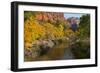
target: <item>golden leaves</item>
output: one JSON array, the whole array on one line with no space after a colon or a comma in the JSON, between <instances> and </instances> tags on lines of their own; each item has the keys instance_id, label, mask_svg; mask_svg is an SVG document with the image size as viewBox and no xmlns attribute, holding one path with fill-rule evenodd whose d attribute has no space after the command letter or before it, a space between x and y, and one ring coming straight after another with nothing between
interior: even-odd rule
<instances>
[{"instance_id":1,"label":"golden leaves","mask_svg":"<svg viewBox=\"0 0 100 73\"><path fill-rule=\"evenodd\" d=\"M45 29L42 25L38 24L38 22L37 21L32 19L32 17L29 18L31 19L26 20L25 24L24 25L24 37L25 43L31 43L35 40L40 38L41 37L45 34Z\"/></svg>"}]
</instances>

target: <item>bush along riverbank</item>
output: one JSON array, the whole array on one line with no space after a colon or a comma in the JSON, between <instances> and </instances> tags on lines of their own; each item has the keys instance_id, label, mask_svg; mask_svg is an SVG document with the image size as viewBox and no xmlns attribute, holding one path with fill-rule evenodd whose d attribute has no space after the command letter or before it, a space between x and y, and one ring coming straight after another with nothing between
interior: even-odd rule
<instances>
[{"instance_id":1,"label":"bush along riverbank","mask_svg":"<svg viewBox=\"0 0 100 73\"><path fill-rule=\"evenodd\" d=\"M71 50L74 55L76 59L85 59L90 58L90 44L86 42L91 42L88 40L84 40L86 39L79 41L72 45Z\"/></svg>"}]
</instances>

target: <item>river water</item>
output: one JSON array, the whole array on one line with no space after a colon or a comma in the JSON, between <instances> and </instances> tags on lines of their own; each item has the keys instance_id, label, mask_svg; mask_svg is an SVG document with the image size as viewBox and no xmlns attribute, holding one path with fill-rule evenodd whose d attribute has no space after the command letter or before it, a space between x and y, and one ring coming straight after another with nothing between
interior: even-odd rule
<instances>
[{"instance_id":1,"label":"river water","mask_svg":"<svg viewBox=\"0 0 100 73\"><path fill-rule=\"evenodd\" d=\"M66 60L70 59L74 59L75 58L70 48L67 48L65 51L63 56L62 59L66 59Z\"/></svg>"},{"instance_id":2,"label":"river water","mask_svg":"<svg viewBox=\"0 0 100 73\"><path fill-rule=\"evenodd\" d=\"M55 46L49 51L47 55L50 59L51 60L62 60L75 59L74 55L71 50L71 48L69 48L69 44L64 42L65 43L61 43Z\"/></svg>"}]
</instances>

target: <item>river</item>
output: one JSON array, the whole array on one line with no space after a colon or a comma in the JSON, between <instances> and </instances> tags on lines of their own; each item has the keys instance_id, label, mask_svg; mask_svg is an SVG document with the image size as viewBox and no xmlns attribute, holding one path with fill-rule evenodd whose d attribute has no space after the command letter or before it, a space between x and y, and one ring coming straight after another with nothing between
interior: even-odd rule
<instances>
[{"instance_id":1,"label":"river","mask_svg":"<svg viewBox=\"0 0 100 73\"><path fill-rule=\"evenodd\" d=\"M65 60L74 59L75 58L71 50L69 49L71 48L67 48L65 51L63 56L62 59L67 59Z\"/></svg>"}]
</instances>

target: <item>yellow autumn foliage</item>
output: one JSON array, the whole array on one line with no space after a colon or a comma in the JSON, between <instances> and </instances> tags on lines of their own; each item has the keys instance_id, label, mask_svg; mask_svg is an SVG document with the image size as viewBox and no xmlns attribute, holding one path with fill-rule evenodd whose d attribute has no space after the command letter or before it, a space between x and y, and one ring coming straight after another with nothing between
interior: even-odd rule
<instances>
[{"instance_id":1,"label":"yellow autumn foliage","mask_svg":"<svg viewBox=\"0 0 100 73\"><path fill-rule=\"evenodd\" d=\"M35 40L40 38L41 37L45 35L45 28L41 25L37 24L39 23L31 17L29 19L25 21L24 28L24 39L25 45L27 43L31 43Z\"/></svg>"},{"instance_id":2,"label":"yellow autumn foliage","mask_svg":"<svg viewBox=\"0 0 100 73\"><path fill-rule=\"evenodd\" d=\"M52 39L50 40L54 39L52 40L61 39L65 36L65 33L63 25L59 24L59 26L57 27L52 24L48 23L41 24L37 22L39 21L36 20L32 17L31 17L25 21L24 26L24 38L25 48L31 47L29 46L32 45L32 44L35 40L44 39ZM66 31L66 35L67 35L73 31L70 30L68 31ZM29 43L31 45L28 46Z\"/></svg>"},{"instance_id":3,"label":"yellow autumn foliage","mask_svg":"<svg viewBox=\"0 0 100 73\"><path fill-rule=\"evenodd\" d=\"M47 24L44 24L44 26L46 30L46 33L45 31L47 38L54 39L62 38L64 36L64 32L63 29L64 29L62 25L59 25L59 27L55 27L55 26L49 23L45 23Z\"/></svg>"},{"instance_id":4,"label":"yellow autumn foliage","mask_svg":"<svg viewBox=\"0 0 100 73\"><path fill-rule=\"evenodd\" d=\"M65 30L65 36L68 37L71 35L74 35L76 33L74 32L70 29L66 29L68 30Z\"/></svg>"}]
</instances>

